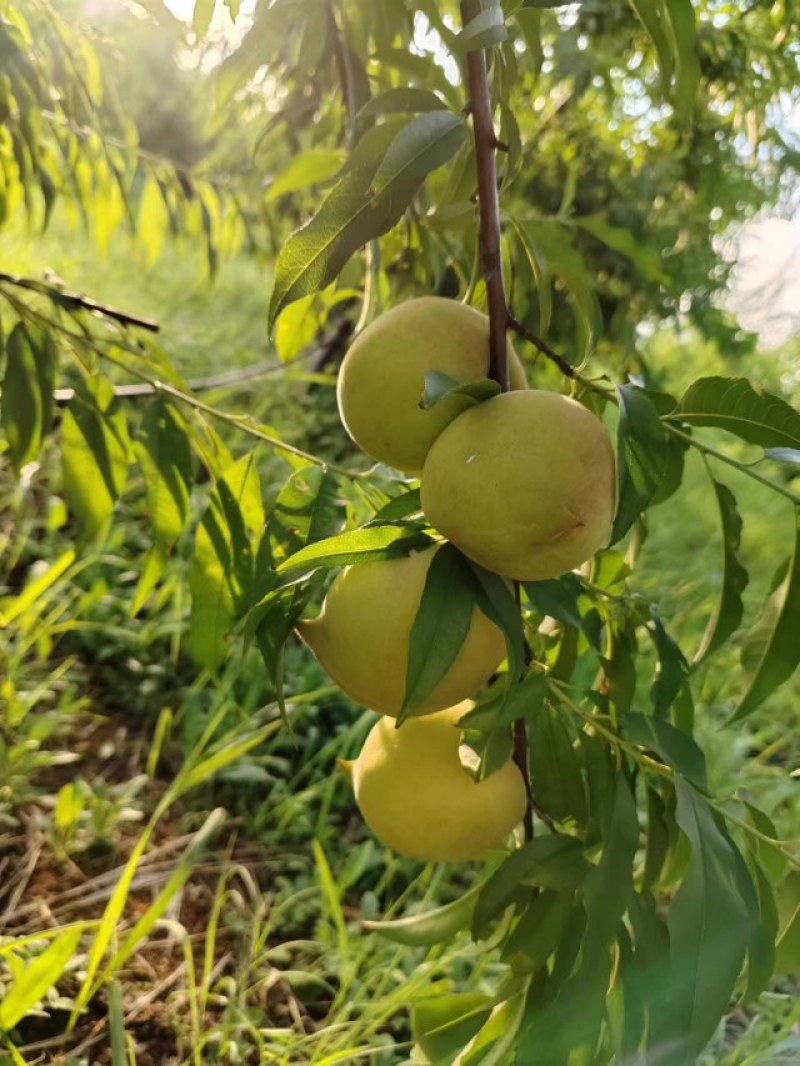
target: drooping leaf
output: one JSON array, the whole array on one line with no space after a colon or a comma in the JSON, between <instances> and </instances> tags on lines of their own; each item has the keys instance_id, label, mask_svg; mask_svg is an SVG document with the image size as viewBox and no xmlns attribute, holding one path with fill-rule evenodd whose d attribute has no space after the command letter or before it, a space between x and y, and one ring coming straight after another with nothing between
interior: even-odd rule
<instances>
[{"instance_id":1,"label":"drooping leaf","mask_svg":"<svg viewBox=\"0 0 800 1066\"><path fill-rule=\"evenodd\" d=\"M278 573L301 569L312 570L321 567L329 567L405 556L412 550L427 547L433 540L417 526L408 522L395 521L390 523L372 524L310 544L285 559L277 568Z\"/></svg>"},{"instance_id":2,"label":"drooping leaf","mask_svg":"<svg viewBox=\"0 0 800 1066\"><path fill-rule=\"evenodd\" d=\"M603 852L599 863L587 874L583 890L586 921L579 966L564 982L554 999L529 1009L525 1017L518 1054L523 1061L535 1061L542 1066L560 1066L574 1055L577 1061L590 1061L602 1025L612 962L611 950L621 921L633 891L633 864L638 845L639 831L635 801L624 775L618 775L613 805L609 809L603 832Z\"/></svg>"},{"instance_id":3,"label":"drooping leaf","mask_svg":"<svg viewBox=\"0 0 800 1066\"><path fill-rule=\"evenodd\" d=\"M270 329L283 307L300 297L322 289L334 279L355 250L387 231L398 221L427 175L449 159L466 137L464 122L451 111L440 110L424 114L405 123L392 119L367 131L356 148L347 167L313 219L288 239L278 257L269 314Z\"/></svg>"},{"instance_id":4,"label":"drooping leaf","mask_svg":"<svg viewBox=\"0 0 800 1066\"><path fill-rule=\"evenodd\" d=\"M504 15L502 8L499 4L490 6L479 12L471 18L457 36L452 46L454 51L460 53L481 50L503 42L508 36L505 26Z\"/></svg>"},{"instance_id":5,"label":"drooping leaf","mask_svg":"<svg viewBox=\"0 0 800 1066\"><path fill-rule=\"evenodd\" d=\"M689 665L679 646L666 630L661 620L655 605L651 605L651 618L652 626L648 628L658 655L656 673L651 689L651 698L653 705L653 711L656 717L665 717L668 713L687 678L689 671Z\"/></svg>"},{"instance_id":6,"label":"drooping leaf","mask_svg":"<svg viewBox=\"0 0 800 1066\"><path fill-rule=\"evenodd\" d=\"M420 488L410 489L391 499L374 515L373 522L389 522L404 518L421 511Z\"/></svg>"},{"instance_id":7,"label":"drooping leaf","mask_svg":"<svg viewBox=\"0 0 800 1066\"><path fill-rule=\"evenodd\" d=\"M522 619L512 586L505 579L469 560L469 565L474 577L474 591L475 601L484 614L502 630L505 636L508 659L508 672L511 684L507 685L504 694L505 700L511 696L513 685L524 674L526 650Z\"/></svg>"},{"instance_id":8,"label":"drooping leaf","mask_svg":"<svg viewBox=\"0 0 800 1066\"><path fill-rule=\"evenodd\" d=\"M209 30L214 11L216 0L195 0L192 19L192 27L198 39L203 39Z\"/></svg>"},{"instance_id":9,"label":"drooping leaf","mask_svg":"<svg viewBox=\"0 0 800 1066\"><path fill-rule=\"evenodd\" d=\"M693 120L701 74L701 69L697 49L695 12L691 0L664 0L675 53L675 75L672 93L672 101L678 121L688 126Z\"/></svg>"},{"instance_id":10,"label":"drooping leaf","mask_svg":"<svg viewBox=\"0 0 800 1066\"><path fill-rule=\"evenodd\" d=\"M167 548L171 547L182 531L187 515L192 479L192 467L188 428L181 417L171 404L159 398L149 405L143 416L139 432L134 443L134 449L145 479L149 516L157 538Z\"/></svg>"},{"instance_id":11,"label":"drooping leaf","mask_svg":"<svg viewBox=\"0 0 800 1066\"><path fill-rule=\"evenodd\" d=\"M230 633L237 614L247 606L253 590L253 543L263 524L263 513L260 509L260 487L253 455L244 455L227 469L211 495L195 536L195 547L189 581L192 604L188 641L189 649L196 660L213 673L217 671L228 654Z\"/></svg>"},{"instance_id":12,"label":"drooping leaf","mask_svg":"<svg viewBox=\"0 0 800 1066\"><path fill-rule=\"evenodd\" d=\"M672 418L696 426L707 426L725 430L748 442L767 448L783 447L800 448L800 413L782 399L771 394L744 378L726 378L716 376L698 379L683 395Z\"/></svg>"},{"instance_id":13,"label":"drooping leaf","mask_svg":"<svg viewBox=\"0 0 800 1066\"><path fill-rule=\"evenodd\" d=\"M400 919L379 921L364 921L363 925L367 930L378 934L393 942L412 947L429 946L448 942L460 931L469 927L480 886L476 886L453 902L429 911L404 917Z\"/></svg>"},{"instance_id":14,"label":"drooping leaf","mask_svg":"<svg viewBox=\"0 0 800 1066\"><path fill-rule=\"evenodd\" d=\"M586 817L586 800L580 762L571 737L561 716L551 704L546 702L535 715L528 715L529 754L532 793L538 806L558 822L571 821L580 826L584 824Z\"/></svg>"},{"instance_id":15,"label":"drooping leaf","mask_svg":"<svg viewBox=\"0 0 800 1066\"><path fill-rule=\"evenodd\" d=\"M559 946L568 920L574 907L574 895L572 891L558 892L551 890L543 890L536 893L503 946L503 959L509 961L518 955L524 955L532 969L542 967Z\"/></svg>"},{"instance_id":16,"label":"drooping leaf","mask_svg":"<svg viewBox=\"0 0 800 1066\"><path fill-rule=\"evenodd\" d=\"M474 609L473 578L468 562L456 548L447 542L436 551L427 573L424 589L409 637L408 662L404 700L398 720L398 725L408 713L425 702L450 669L458 656L467 637Z\"/></svg>"},{"instance_id":17,"label":"drooping leaf","mask_svg":"<svg viewBox=\"0 0 800 1066\"><path fill-rule=\"evenodd\" d=\"M127 479L130 448L125 413L109 381L105 377L95 376L81 383L62 420L62 455L64 492L70 508L80 523L83 537L88 541L104 529Z\"/></svg>"},{"instance_id":18,"label":"drooping leaf","mask_svg":"<svg viewBox=\"0 0 800 1066\"><path fill-rule=\"evenodd\" d=\"M755 663L747 688L730 721L738 721L750 714L780 685L792 675L800 662L800 568L800 509L795 508L795 540L792 558L785 579L769 600L761 620L752 633L742 652Z\"/></svg>"},{"instance_id":19,"label":"drooping leaf","mask_svg":"<svg viewBox=\"0 0 800 1066\"><path fill-rule=\"evenodd\" d=\"M294 473L282 487L268 517L265 548L272 563L276 567L307 546L333 536L344 519L344 506L338 498L336 480L330 472L318 467L306 467Z\"/></svg>"},{"instance_id":20,"label":"drooping leaf","mask_svg":"<svg viewBox=\"0 0 800 1066\"><path fill-rule=\"evenodd\" d=\"M739 559L739 551L741 543L742 523L733 493L723 484L714 480L713 484L719 509L722 529L722 550L723 562L722 585L720 600L708 623L700 646L695 656L695 662L699 663L710 654L719 649L738 628L742 620L743 608L742 595L749 582L749 575Z\"/></svg>"},{"instance_id":21,"label":"drooping leaf","mask_svg":"<svg viewBox=\"0 0 800 1066\"><path fill-rule=\"evenodd\" d=\"M342 150L317 147L311 147L293 157L290 163L273 181L267 193L267 201L273 201L293 192L326 182L337 174L346 160Z\"/></svg>"},{"instance_id":22,"label":"drooping leaf","mask_svg":"<svg viewBox=\"0 0 800 1066\"><path fill-rule=\"evenodd\" d=\"M411 1028L413 1037L430 1063L452 1062L454 1057L480 1029L490 1015L493 1004L491 997L478 993L465 992L439 996L414 1003L411 1010Z\"/></svg>"},{"instance_id":23,"label":"drooping leaf","mask_svg":"<svg viewBox=\"0 0 800 1066\"><path fill-rule=\"evenodd\" d=\"M683 1066L697 1057L714 1034L721 1017L727 1008L744 960L749 938L749 915L737 886L736 862L732 843L720 832L707 801L688 783L678 776L675 783L677 798L676 821L690 844L691 856L686 874L671 903L668 919L670 939L670 970L664 985L665 1010L659 1012L659 1024L650 1029L648 1046L665 1066Z\"/></svg>"},{"instance_id":24,"label":"drooping leaf","mask_svg":"<svg viewBox=\"0 0 800 1066\"><path fill-rule=\"evenodd\" d=\"M429 90L415 87L402 87L389 89L373 97L360 111L357 117L359 121L367 117L388 114L404 113L409 114L418 114L436 110L447 109L447 104L438 96Z\"/></svg>"},{"instance_id":25,"label":"drooping leaf","mask_svg":"<svg viewBox=\"0 0 800 1066\"><path fill-rule=\"evenodd\" d=\"M648 281L661 284L666 283L666 277L662 268L660 255L657 249L638 242L629 230L611 225L602 215L578 216L574 222L612 249L630 259L641 275Z\"/></svg>"},{"instance_id":26,"label":"drooping leaf","mask_svg":"<svg viewBox=\"0 0 800 1066\"><path fill-rule=\"evenodd\" d=\"M453 1062L453 1066L497 1066L507 1061L507 1055L515 1044L517 1035L525 1010L527 988L523 985L523 989L514 996L495 1005L489 1017L478 1032L463 1049Z\"/></svg>"},{"instance_id":27,"label":"drooping leaf","mask_svg":"<svg viewBox=\"0 0 800 1066\"><path fill-rule=\"evenodd\" d=\"M33 329L20 322L13 327L5 346L6 359L0 410L0 422L4 431L16 472L37 456L44 438L51 428L53 414L53 393L58 358L51 333ZM2 340L0 336L0 352L2 352Z\"/></svg>"},{"instance_id":28,"label":"drooping leaf","mask_svg":"<svg viewBox=\"0 0 800 1066\"><path fill-rule=\"evenodd\" d=\"M483 938L493 922L511 902L520 884L561 891L575 888L582 882L590 868L576 839L565 836L549 835L535 838L508 856L483 886L475 907L472 926L473 934L477 939Z\"/></svg>"},{"instance_id":29,"label":"drooping leaf","mask_svg":"<svg viewBox=\"0 0 800 1066\"><path fill-rule=\"evenodd\" d=\"M620 416L618 431L618 496L617 511L610 539L614 543L627 533L641 512L645 510L654 497L665 471L667 456L667 434L660 420L656 409L643 390L633 385L619 386Z\"/></svg>"},{"instance_id":30,"label":"drooping leaf","mask_svg":"<svg viewBox=\"0 0 800 1066\"><path fill-rule=\"evenodd\" d=\"M625 737L637 744L654 751L666 764L671 766L698 788L704 791L708 788L704 753L692 738L666 720L660 718L631 713L624 719L623 732Z\"/></svg>"},{"instance_id":31,"label":"drooping leaf","mask_svg":"<svg viewBox=\"0 0 800 1066\"><path fill-rule=\"evenodd\" d=\"M662 88L666 96L669 92L675 63L674 53L668 27L665 21L666 13L663 0L630 0L632 6L654 44L657 52Z\"/></svg>"}]
</instances>

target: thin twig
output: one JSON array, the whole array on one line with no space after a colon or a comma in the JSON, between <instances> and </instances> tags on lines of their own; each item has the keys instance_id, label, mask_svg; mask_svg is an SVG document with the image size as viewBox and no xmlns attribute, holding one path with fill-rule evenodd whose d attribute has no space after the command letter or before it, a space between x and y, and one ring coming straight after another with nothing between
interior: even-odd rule
<instances>
[{"instance_id":1,"label":"thin twig","mask_svg":"<svg viewBox=\"0 0 800 1066\"><path fill-rule=\"evenodd\" d=\"M557 366L564 375L572 379L578 377L575 369L546 343L512 315L509 310L507 317L507 326L521 337L529 342Z\"/></svg>"},{"instance_id":2,"label":"thin twig","mask_svg":"<svg viewBox=\"0 0 800 1066\"><path fill-rule=\"evenodd\" d=\"M71 305L115 321L126 327L134 327L153 332L159 332L160 328L159 324L153 320L144 318L101 303L81 294L70 291L57 285L0 271L0 284L6 284L45 296L53 302L63 306Z\"/></svg>"},{"instance_id":3,"label":"thin twig","mask_svg":"<svg viewBox=\"0 0 800 1066\"><path fill-rule=\"evenodd\" d=\"M190 379L187 384L191 392L196 393L212 391L237 385L275 373L285 371L299 363L312 362L314 371L321 368L334 357L346 343L352 332L352 322L344 319L333 332L318 345L311 347L293 359L287 362L264 361L231 371L196 379ZM115 385L113 394L120 399L134 399L152 396L157 391L152 385L145 383ZM76 392L71 388L54 389L54 401L61 406L70 403Z\"/></svg>"}]
</instances>

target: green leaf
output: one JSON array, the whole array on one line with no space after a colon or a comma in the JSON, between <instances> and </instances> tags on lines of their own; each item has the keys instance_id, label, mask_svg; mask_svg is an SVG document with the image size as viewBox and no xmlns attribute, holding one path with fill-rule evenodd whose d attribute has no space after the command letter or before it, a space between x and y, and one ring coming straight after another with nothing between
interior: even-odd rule
<instances>
[{"instance_id":1,"label":"green leaf","mask_svg":"<svg viewBox=\"0 0 800 1066\"><path fill-rule=\"evenodd\" d=\"M666 22L666 11L663 0L630 0L631 5L638 16L656 48L661 77L662 88L665 95L669 94L675 62L672 43Z\"/></svg>"},{"instance_id":2,"label":"green leaf","mask_svg":"<svg viewBox=\"0 0 800 1066\"><path fill-rule=\"evenodd\" d=\"M476 14L464 27L455 38L451 49L457 53L462 53L489 48L506 40L508 35L505 25L503 11L501 5L493 5Z\"/></svg>"},{"instance_id":3,"label":"green leaf","mask_svg":"<svg viewBox=\"0 0 800 1066\"><path fill-rule=\"evenodd\" d=\"M761 621L749 636L747 652L754 659L755 665L746 690L730 721L739 721L751 713L780 685L792 675L800 662L800 642L797 637L800 632L800 509L795 509L795 541L792 559L784 581L770 598Z\"/></svg>"},{"instance_id":4,"label":"green leaf","mask_svg":"<svg viewBox=\"0 0 800 1066\"><path fill-rule=\"evenodd\" d=\"M793 869L778 888L777 901L779 917L779 934L777 942L776 966L777 972L785 974L796 974L800 968L800 870Z\"/></svg>"},{"instance_id":5,"label":"green leaf","mask_svg":"<svg viewBox=\"0 0 800 1066\"><path fill-rule=\"evenodd\" d=\"M237 613L245 607L253 589L253 541L263 525L259 479L252 455L245 455L228 468L212 493L195 537L195 548L189 580L192 603L188 641L189 649L196 660L213 673L219 669L229 652L229 636Z\"/></svg>"},{"instance_id":6,"label":"green leaf","mask_svg":"<svg viewBox=\"0 0 800 1066\"><path fill-rule=\"evenodd\" d=\"M517 1033L524 1015L526 1000L525 987L521 992L509 999L495 1005L488 1019L453 1062L453 1066L495 1066L508 1062L507 1055L515 1045Z\"/></svg>"},{"instance_id":7,"label":"green leaf","mask_svg":"<svg viewBox=\"0 0 800 1066\"><path fill-rule=\"evenodd\" d=\"M135 230L137 239L141 244L145 254L146 263L151 266L158 257L163 245L169 226L169 213L159 181L153 176L148 176L145 180L138 206L138 216Z\"/></svg>"},{"instance_id":8,"label":"green leaf","mask_svg":"<svg viewBox=\"0 0 800 1066\"><path fill-rule=\"evenodd\" d=\"M294 156L290 163L275 179L269 188L266 198L267 202L272 202L287 194L325 182L334 177L340 170L346 158L342 150L317 147L312 147Z\"/></svg>"},{"instance_id":9,"label":"green leaf","mask_svg":"<svg viewBox=\"0 0 800 1066\"><path fill-rule=\"evenodd\" d=\"M663 625L655 605L650 606L652 626L647 627L658 654L656 673L651 689L654 716L662 718L668 714L689 673L689 665L679 646L667 632Z\"/></svg>"},{"instance_id":10,"label":"green leaf","mask_svg":"<svg viewBox=\"0 0 800 1066\"><path fill-rule=\"evenodd\" d=\"M617 512L609 542L613 544L626 534L638 517L647 507L655 495L665 471L667 456L667 434L659 418L656 408L643 390L632 384L618 387L620 406L620 418L618 430L618 497Z\"/></svg>"},{"instance_id":11,"label":"green leaf","mask_svg":"<svg viewBox=\"0 0 800 1066\"><path fill-rule=\"evenodd\" d=\"M481 1028L490 1015L493 1004L491 997L478 993L467 992L440 996L418 1002L411 1009L411 1034L430 1063L452 1063L453 1058Z\"/></svg>"},{"instance_id":12,"label":"green leaf","mask_svg":"<svg viewBox=\"0 0 800 1066\"><path fill-rule=\"evenodd\" d=\"M527 1013L518 1053L521 1061L535 1061L538 1066L561 1066L574 1056L576 1061L591 1061L602 1024L611 969L611 949L620 923L633 893L633 865L638 845L639 831L635 800L625 777L619 774L613 804L609 810L603 834L603 851L599 864L587 874L583 891L586 914L586 923L579 966L563 984L554 1000L533 1006Z\"/></svg>"},{"instance_id":13,"label":"green leaf","mask_svg":"<svg viewBox=\"0 0 800 1066\"><path fill-rule=\"evenodd\" d=\"M579 610L579 599L586 591L580 578L575 574L570 573L554 579L524 582L523 587L530 603L540 614L550 617L564 625L585 633L590 642L596 645L596 635L585 622Z\"/></svg>"},{"instance_id":14,"label":"green leaf","mask_svg":"<svg viewBox=\"0 0 800 1066\"><path fill-rule=\"evenodd\" d=\"M477 940L485 937L492 923L513 900L520 884L558 890L573 889L582 882L590 868L583 855L580 843L569 836L549 835L535 838L507 857L484 885L476 903L472 925L473 934Z\"/></svg>"},{"instance_id":15,"label":"green leaf","mask_svg":"<svg viewBox=\"0 0 800 1066\"><path fill-rule=\"evenodd\" d=\"M732 843L720 832L708 803L690 784L677 777L675 781L677 800L676 821L689 842L691 855L687 872L671 903L668 919L671 962L669 975L663 984L669 1008L661 1016L660 1025L649 1033L649 1046L665 1066L683 1066L695 1060L713 1035L729 1003L747 951L749 936L749 918L747 908L737 888L736 860Z\"/></svg>"},{"instance_id":16,"label":"green leaf","mask_svg":"<svg viewBox=\"0 0 800 1066\"><path fill-rule=\"evenodd\" d=\"M389 89L373 97L360 111L357 117L359 121L364 118L378 115L402 113L417 114L438 110L447 109L448 105L436 94L426 89L411 87Z\"/></svg>"},{"instance_id":17,"label":"green leaf","mask_svg":"<svg viewBox=\"0 0 800 1066\"><path fill-rule=\"evenodd\" d=\"M354 563L383 560L408 555L411 550L427 547L433 540L417 526L409 522L398 521L390 523L372 524L313 543L290 556L277 567L278 573L301 569L313 570L319 567L330 567Z\"/></svg>"},{"instance_id":18,"label":"green leaf","mask_svg":"<svg viewBox=\"0 0 800 1066\"><path fill-rule=\"evenodd\" d=\"M0 1007L0 1030L10 1030L29 1014L45 995L61 978L67 966L73 959L83 930L82 925L66 929L56 937L48 947L32 961L21 967L5 991Z\"/></svg>"},{"instance_id":19,"label":"green leaf","mask_svg":"<svg viewBox=\"0 0 800 1066\"><path fill-rule=\"evenodd\" d=\"M623 736L632 742L655 752L667 765L671 766L698 788L704 791L708 788L705 757L702 751L693 739L664 719L645 716L637 713L632 713L626 716L623 725Z\"/></svg>"},{"instance_id":20,"label":"green leaf","mask_svg":"<svg viewBox=\"0 0 800 1066\"><path fill-rule=\"evenodd\" d=\"M425 702L450 669L461 651L468 634L475 605L472 584L472 573L464 556L452 544L446 543L436 551L427 573L425 585L409 638L408 663L404 700L397 722L399 726L406 715Z\"/></svg>"},{"instance_id":21,"label":"green leaf","mask_svg":"<svg viewBox=\"0 0 800 1066\"><path fill-rule=\"evenodd\" d=\"M542 967L559 946L568 921L575 905L573 891L559 892L551 890L543 890L536 893L503 946L503 960L509 962L519 955L524 955L531 970Z\"/></svg>"},{"instance_id":22,"label":"green leaf","mask_svg":"<svg viewBox=\"0 0 800 1066\"><path fill-rule=\"evenodd\" d=\"M575 217L574 222L613 250L630 259L643 278L656 284L666 284L668 280L661 266L661 258L659 250L637 242L629 230L612 225L601 215Z\"/></svg>"},{"instance_id":23,"label":"green leaf","mask_svg":"<svg viewBox=\"0 0 800 1066\"><path fill-rule=\"evenodd\" d=\"M371 129L362 137L341 177L312 220L290 238L279 253L269 315L270 329L282 308L302 296L322 289L334 279L355 250L386 232L399 220L428 173L447 162L465 138L466 130L462 119L448 110L424 114L407 122L399 129L396 121L392 120Z\"/></svg>"},{"instance_id":24,"label":"green leaf","mask_svg":"<svg viewBox=\"0 0 800 1066\"><path fill-rule=\"evenodd\" d=\"M16 472L37 456L42 443L52 424L53 412L53 391L55 384L57 356L52 334L34 330L22 323L17 323L10 334L6 346L6 362L1 397L0 420L9 446L9 450ZM2 352L2 339L0 335L0 352Z\"/></svg>"},{"instance_id":25,"label":"green leaf","mask_svg":"<svg viewBox=\"0 0 800 1066\"><path fill-rule=\"evenodd\" d=\"M458 382L441 372L434 370L427 372L425 376L425 386L419 406L425 410L429 410L446 397L451 396L458 397L462 404L464 410L492 398L500 393L501 389L499 383L491 379L483 379L462 384Z\"/></svg>"},{"instance_id":26,"label":"green leaf","mask_svg":"<svg viewBox=\"0 0 800 1066\"><path fill-rule=\"evenodd\" d=\"M192 462L188 429L183 419L169 402L159 397L150 404L144 413L134 447L146 483L149 517L158 540L167 549L171 548L183 529L186 520L192 483Z\"/></svg>"},{"instance_id":27,"label":"green leaf","mask_svg":"<svg viewBox=\"0 0 800 1066\"><path fill-rule=\"evenodd\" d=\"M306 467L293 474L281 489L269 514L264 545L272 564L276 567L303 548L334 535L344 519L345 512L343 503L338 499L336 479L330 472L318 467Z\"/></svg>"},{"instance_id":28,"label":"green leaf","mask_svg":"<svg viewBox=\"0 0 800 1066\"><path fill-rule=\"evenodd\" d=\"M373 518L372 522L389 522L404 518L421 511L420 488L408 490L393 498L383 505Z\"/></svg>"},{"instance_id":29,"label":"green leaf","mask_svg":"<svg viewBox=\"0 0 800 1066\"><path fill-rule=\"evenodd\" d=\"M210 26L214 11L216 0L195 0L193 11L192 24L193 29L197 38L202 39L206 34Z\"/></svg>"},{"instance_id":30,"label":"green leaf","mask_svg":"<svg viewBox=\"0 0 800 1066\"><path fill-rule=\"evenodd\" d=\"M507 703L507 698L511 696L515 682L524 674L526 666L526 654L525 639L522 618L512 585L505 579L473 562L468 560L474 579L473 583L475 602L485 615L503 631L506 641L509 681L504 690L503 704Z\"/></svg>"},{"instance_id":31,"label":"green leaf","mask_svg":"<svg viewBox=\"0 0 800 1066\"><path fill-rule=\"evenodd\" d=\"M742 523L733 493L723 484L713 479L713 484L721 519L723 568L722 585L720 600L708 623L700 646L695 656L694 663L698 663L720 648L739 627L743 614L743 604L742 595L749 582L749 574L740 561L738 553L741 545Z\"/></svg>"},{"instance_id":32,"label":"green leaf","mask_svg":"<svg viewBox=\"0 0 800 1066\"><path fill-rule=\"evenodd\" d=\"M553 706L546 702L535 715L527 715L529 740L531 787L538 806L548 813L556 822L572 821L581 827L586 821L586 799L580 762L571 737L561 716Z\"/></svg>"},{"instance_id":33,"label":"green leaf","mask_svg":"<svg viewBox=\"0 0 800 1066\"><path fill-rule=\"evenodd\" d=\"M744 378L707 377L697 380L683 395L670 419L696 426L707 426L725 430L748 442L767 448L783 447L800 448L800 413L787 403Z\"/></svg>"},{"instance_id":34,"label":"green leaf","mask_svg":"<svg viewBox=\"0 0 800 1066\"><path fill-rule=\"evenodd\" d=\"M551 283L554 277L560 281L569 296L577 329L579 349L585 356L593 350L601 325L600 313L594 278L568 227L560 222L537 219L520 221L515 224L527 253L537 284L540 305L541 331L545 334L548 328L552 303Z\"/></svg>"},{"instance_id":35,"label":"green leaf","mask_svg":"<svg viewBox=\"0 0 800 1066\"><path fill-rule=\"evenodd\" d=\"M63 488L68 504L81 526L84 539L89 540L103 531L112 513L114 504L126 483L130 449L125 413L109 381L105 377L96 376L87 379L79 385L62 421Z\"/></svg>"},{"instance_id":36,"label":"green leaf","mask_svg":"<svg viewBox=\"0 0 800 1066\"><path fill-rule=\"evenodd\" d=\"M696 19L692 0L664 0L675 56L675 76L672 94L672 103L678 120L687 125L693 120L701 74L701 69L697 51Z\"/></svg>"},{"instance_id":37,"label":"green leaf","mask_svg":"<svg viewBox=\"0 0 800 1066\"><path fill-rule=\"evenodd\" d=\"M366 921L362 923L367 930L378 934L393 942L411 947L432 946L450 941L459 931L469 928L477 896L480 889L479 884L451 903L426 912L407 916L400 919L385 921Z\"/></svg>"}]
</instances>

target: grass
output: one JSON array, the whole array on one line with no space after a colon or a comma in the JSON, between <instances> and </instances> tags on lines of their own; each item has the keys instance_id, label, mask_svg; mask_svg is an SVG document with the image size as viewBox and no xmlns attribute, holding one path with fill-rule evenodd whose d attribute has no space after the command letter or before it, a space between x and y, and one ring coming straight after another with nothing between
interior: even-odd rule
<instances>
[{"instance_id":1,"label":"grass","mask_svg":"<svg viewBox=\"0 0 800 1066\"><path fill-rule=\"evenodd\" d=\"M283 729L258 657L236 653L215 679L197 670L184 654L187 558L175 553L162 590L145 611L131 618L137 560L146 546L135 484L119 504L121 519L105 544L73 561L59 490L57 452L50 446L29 478L18 484L0 466L0 589L6 620L0 693L0 1000L10 1038L0 1061L36 1063L315 1063L357 1062L388 1066L410 1061L409 1006L422 997L464 987L492 992L500 969L492 952L461 937L445 948L404 948L364 931L361 922L449 902L463 892L473 873L421 866L387 854L362 827L337 760L355 755L373 718L341 698L303 648L291 648L285 661L292 735ZM201 376L268 358L264 313L268 284L263 267L243 258L224 264L213 288L201 276L201 264L183 250L169 247L151 269L123 237L103 264L83 237L58 220L45 241L5 230L0 269L37 275L48 265L77 289L162 322L164 347L187 375ZM786 687L750 722L733 730L724 725L740 664L735 643L696 671L698 733L710 754L715 792L725 797L752 788L788 834L797 823L797 802L785 768L796 755L798 683ZM693 456L677 501L654 512L635 582L644 595L657 601L666 625L689 651L696 647L720 586L718 525L705 470ZM730 1015L702 1066L757 1066L798 1060L796 987L781 981L753 1007ZM328 391L319 393L310 414L305 384L276 373L243 391L219 396L224 405L244 404L301 441L311 434L322 447L343 448ZM744 559L753 579L747 595L749 621L780 560L768 554L777 528L789 530L786 503L726 470L719 475L735 489L745 521ZM262 464L268 500L286 467L265 453ZM675 348L664 348L663 367L668 374ZM47 972L35 983L19 975Z\"/></svg>"}]
</instances>

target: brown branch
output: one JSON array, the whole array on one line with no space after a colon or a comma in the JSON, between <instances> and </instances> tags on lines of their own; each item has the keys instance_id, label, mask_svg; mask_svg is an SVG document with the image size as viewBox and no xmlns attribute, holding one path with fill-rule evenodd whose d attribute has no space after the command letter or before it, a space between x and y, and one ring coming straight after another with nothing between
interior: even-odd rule
<instances>
[{"instance_id":1,"label":"brown branch","mask_svg":"<svg viewBox=\"0 0 800 1066\"><path fill-rule=\"evenodd\" d=\"M507 319L507 324L509 328L536 347L544 355L553 362L564 375L570 378L576 378L577 374L576 370L544 341L508 312Z\"/></svg>"},{"instance_id":2,"label":"brown branch","mask_svg":"<svg viewBox=\"0 0 800 1066\"><path fill-rule=\"evenodd\" d=\"M503 280L500 218L496 162L497 139L493 124L493 113L485 51L468 51L466 59L469 99L469 111L472 117L476 157L480 229L479 236L481 257L487 292L489 319L490 345L489 376L500 384L502 391L508 391L510 386L506 335L507 325L507 311ZM472 0L461 0L461 20L465 26L481 8Z\"/></svg>"},{"instance_id":3,"label":"brown branch","mask_svg":"<svg viewBox=\"0 0 800 1066\"><path fill-rule=\"evenodd\" d=\"M161 326L155 321L137 316L110 306L102 304L84 295L69 291L57 285L38 280L0 272L0 284L9 285L44 296L62 307L82 309L115 321L126 327L134 327L153 332L159 332Z\"/></svg>"}]
</instances>

